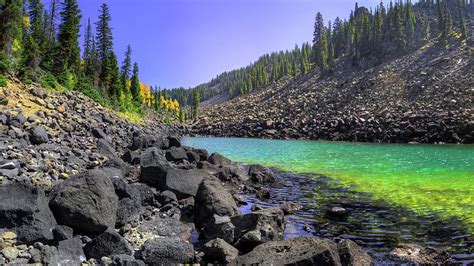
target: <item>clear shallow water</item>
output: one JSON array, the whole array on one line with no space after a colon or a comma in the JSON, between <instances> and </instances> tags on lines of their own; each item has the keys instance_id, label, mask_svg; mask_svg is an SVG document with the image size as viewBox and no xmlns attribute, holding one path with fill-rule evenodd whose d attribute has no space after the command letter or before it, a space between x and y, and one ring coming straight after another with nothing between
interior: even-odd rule
<instances>
[{"instance_id":1,"label":"clear shallow water","mask_svg":"<svg viewBox=\"0 0 474 266\"><path fill-rule=\"evenodd\" d=\"M373 144L334 142L298 141L251 139L225 138L185 138L183 144L197 148L204 148L212 152L219 152L233 160L245 163L256 163L277 167L282 170L294 173L306 173L321 174L339 180L337 187L347 188L355 192L365 193L374 201L382 200L394 206L406 208L412 212L427 217L435 216L447 221L454 219L462 222L470 233L474 233L474 145L419 145ZM322 195L314 194L315 200Z\"/></svg>"}]
</instances>

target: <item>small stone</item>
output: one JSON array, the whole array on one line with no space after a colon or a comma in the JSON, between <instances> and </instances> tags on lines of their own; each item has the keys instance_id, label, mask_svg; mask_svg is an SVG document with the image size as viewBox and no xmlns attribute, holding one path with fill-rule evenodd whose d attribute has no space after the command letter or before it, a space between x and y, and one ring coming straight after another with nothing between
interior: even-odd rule
<instances>
[{"instance_id":1,"label":"small stone","mask_svg":"<svg viewBox=\"0 0 474 266\"><path fill-rule=\"evenodd\" d=\"M5 240L13 240L17 238L17 235L13 232L9 231L5 231L7 232L3 232L1 235L1 239L2 238Z\"/></svg>"},{"instance_id":2,"label":"small stone","mask_svg":"<svg viewBox=\"0 0 474 266\"><path fill-rule=\"evenodd\" d=\"M17 248L13 247L7 247L3 249L2 248L2 253L6 259L7 258L10 262L12 261L18 257L18 252Z\"/></svg>"},{"instance_id":3,"label":"small stone","mask_svg":"<svg viewBox=\"0 0 474 266\"><path fill-rule=\"evenodd\" d=\"M61 105L57 107L56 110L60 113L64 113L66 111L64 105Z\"/></svg>"}]
</instances>

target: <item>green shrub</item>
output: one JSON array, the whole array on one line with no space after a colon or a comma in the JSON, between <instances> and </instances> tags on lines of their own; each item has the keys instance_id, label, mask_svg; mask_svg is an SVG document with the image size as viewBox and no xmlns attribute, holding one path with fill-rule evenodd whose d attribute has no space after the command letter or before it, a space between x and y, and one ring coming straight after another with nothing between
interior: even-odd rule
<instances>
[{"instance_id":1,"label":"green shrub","mask_svg":"<svg viewBox=\"0 0 474 266\"><path fill-rule=\"evenodd\" d=\"M13 64L10 58L3 53L0 52L0 72L6 72L12 69L13 68Z\"/></svg>"},{"instance_id":2,"label":"green shrub","mask_svg":"<svg viewBox=\"0 0 474 266\"><path fill-rule=\"evenodd\" d=\"M6 77L0 74L0 87L7 87L8 83Z\"/></svg>"},{"instance_id":3,"label":"green shrub","mask_svg":"<svg viewBox=\"0 0 474 266\"><path fill-rule=\"evenodd\" d=\"M41 77L40 82L42 86L43 87L50 90L60 90L61 88L61 86L56 79L52 74L49 73Z\"/></svg>"},{"instance_id":4,"label":"green shrub","mask_svg":"<svg viewBox=\"0 0 474 266\"><path fill-rule=\"evenodd\" d=\"M106 105L106 102L102 97L97 89L91 84L85 81L83 82L79 82L79 84L78 86L80 91L93 100L104 106Z\"/></svg>"}]
</instances>

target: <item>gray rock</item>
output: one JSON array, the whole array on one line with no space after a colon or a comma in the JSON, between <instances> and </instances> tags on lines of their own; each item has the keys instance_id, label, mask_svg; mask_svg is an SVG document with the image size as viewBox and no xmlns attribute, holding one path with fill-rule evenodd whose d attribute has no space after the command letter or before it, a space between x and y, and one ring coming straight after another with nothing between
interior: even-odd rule
<instances>
[{"instance_id":1,"label":"gray rock","mask_svg":"<svg viewBox=\"0 0 474 266\"><path fill-rule=\"evenodd\" d=\"M152 185L156 185L164 179L165 179L167 172L171 169L171 165L167 162L163 155L156 149L151 149L143 153L140 160L140 166L141 170L140 177L140 181Z\"/></svg>"},{"instance_id":2,"label":"gray rock","mask_svg":"<svg viewBox=\"0 0 474 266\"><path fill-rule=\"evenodd\" d=\"M249 168L249 175L251 180L256 183L263 183L274 182L275 178L273 172L269 169L263 166L259 165L251 165Z\"/></svg>"},{"instance_id":3,"label":"gray rock","mask_svg":"<svg viewBox=\"0 0 474 266\"><path fill-rule=\"evenodd\" d=\"M137 190L140 195L141 201L141 205L144 206L149 206L158 207L159 205L158 201L156 199L159 193L157 192L155 188L151 187L146 184L142 183L134 183L130 185L136 190Z\"/></svg>"},{"instance_id":4,"label":"gray rock","mask_svg":"<svg viewBox=\"0 0 474 266\"><path fill-rule=\"evenodd\" d=\"M194 250L193 246L189 243L177 238L155 238L146 241L142 247L140 251L140 255L142 259L146 264L155 265L163 265L186 264L190 264L194 262Z\"/></svg>"},{"instance_id":5,"label":"gray rock","mask_svg":"<svg viewBox=\"0 0 474 266\"><path fill-rule=\"evenodd\" d=\"M85 260L85 256L82 247L82 242L79 236L74 238L65 240L59 242L57 250L58 251L56 260L49 265L75 265L79 264Z\"/></svg>"},{"instance_id":6,"label":"gray rock","mask_svg":"<svg viewBox=\"0 0 474 266\"><path fill-rule=\"evenodd\" d=\"M207 239L213 239L220 238L224 240L229 243L234 243L235 235L235 227L228 216L221 216L214 214L206 224L202 232L204 237Z\"/></svg>"},{"instance_id":7,"label":"gray rock","mask_svg":"<svg viewBox=\"0 0 474 266\"><path fill-rule=\"evenodd\" d=\"M38 241L42 241L47 242L53 240L53 229L56 225L56 221L51 211L48 206L48 202L43 189L24 184L16 183L8 185L0 186L0 228L5 228L10 229L16 232L18 243L24 243L31 244Z\"/></svg>"},{"instance_id":8,"label":"gray rock","mask_svg":"<svg viewBox=\"0 0 474 266\"><path fill-rule=\"evenodd\" d=\"M118 255L123 254L128 255L132 255L132 250L126 240L111 228L108 228L107 230L95 238L84 246L84 251L88 259L92 258L99 259L105 256L109 257L112 255Z\"/></svg>"},{"instance_id":9,"label":"gray rock","mask_svg":"<svg viewBox=\"0 0 474 266\"><path fill-rule=\"evenodd\" d=\"M37 145L41 144L46 143L49 141L48 133L47 132L43 127L39 126L35 126L30 130L30 134L29 138L31 142L32 143Z\"/></svg>"},{"instance_id":10,"label":"gray rock","mask_svg":"<svg viewBox=\"0 0 474 266\"><path fill-rule=\"evenodd\" d=\"M181 161L188 158L185 150L184 149L180 147L181 148L173 148L167 151L166 152L166 159L169 161L176 162Z\"/></svg>"},{"instance_id":11,"label":"gray rock","mask_svg":"<svg viewBox=\"0 0 474 266\"><path fill-rule=\"evenodd\" d=\"M324 239L319 239L308 237L299 237L288 240L278 241L274 241L262 244L258 246L252 251L246 255L240 256L235 260L230 263L230 265L337 265L341 265L341 263L336 244L330 240Z\"/></svg>"},{"instance_id":12,"label":"gray rock","mask_svg":"<svg viewBox=\"0 0 474 266\"><path fill-rule=\"evenodd\" d=\"M214 153L209 157L208 161L212 164L220 166L224 166L229 165L232 163L229 159L218 153Z\"/></svg>"},{"instance_id":13,"label":"gray rock","mask_svg":"<svg viewBox=\"0 0 474 266\"><path fill-rule=\"evenodd\" d=\"M251 249L259 244L271 241L283 240L283 235L286 225L283 211L279 207L275 207L246 214L231 217L231 221L235 228L235 237L239 248Z\"/></svg>"},{"instance_id":14,"label":"gray rock","mask_svg":"<svg viewBox=\"0 0 474 266\"><path fill-rule=\"evenodd\" d=\"M102 129L98 128L94 128L92 131L93 136L100 139L105 139L106 141L110 141L110 140L107 135Z\"/></svg>"},{"instance_id":15,"label":"gray rock","mask_svg":"<svg viewBox=\"0 0 474 266\"><path fill-rule=\"evenodd\" d=\"M170 148L173 147L181 147L181 143L178 137L177 137L172 136L168 137L169 146Z\"/></svg>"},{"instance_id":16,"label":"gray rock","mask_svg":"<svg viewBox=\"0 0 474 266\"><path fill-rule=\"evenodd\" d=\"M368 266L372 265L372 260L370 256L359 246L354 242L350 240L342 240L338 245L338 250L340 257L342 265L347 266L353 265L356 266Z\"/></svg>"},{"instance_id":17,"label":"gray rock","mask_svg":"<svg viewBox=\"0 0 474 266\"><path fill-rule=\"evenodd\" d=\"M201 184L195 198L195 222L197 227L200 228L206 224L213 216L215 214L222 216L231 216L239 214L238 208L232 196L222 185L219 180L213 179L206 179Z\"/></svg>"},{"instance_id":18,"label":"gray rock","mask_svg":"<svg viewBox=\"0 0 474 266\"><path fill-rule=\"evenodd\" d=\"M53 230L53 231L54 240L57 242L73 238L73 229L67 226L61 225L57 225Z\"/></svg>"},{"instance_id":19,"label":"gray rock","mask_svg":"<svg viewBox=\"0 0 474 266\"><path fill-rule=\"evenodd\" d=\"M130 164L135 165L140 163L140 157L139 153L135 151L127 150L123 155L121 158L126 162Z\"/></svg>"},{"instance_id":20,"label":"gray rock","mask_svg":"<svg viewBox=\"0 0 474 266\"><path fill-rule=\"evenodd\" d=\"M203 249L204 254L205 252L204 260L209 263L213 263L228 264L239 256L239 251L231 245L222 239L218 238L205 243Z\"/></svg>"},{"instance_id":21,"label":"gray rock","mask_svg":"<svg viewBox=\"0 0 474 266\"><path fill-rule=\"evenodd\" d=\"M204 149L194 149L193 151L198 154L200 158L199 160L202 161L207 161L209 157L208 151Z\"/></svg>"},{"instance_id":22,"label":"gray rock","mask_svg":"<svg viewBox=\"0 0 474 266\"><path fill-rule=\"evenodd\" d=\"M178 169L171 169L168 170L165 178L160 180L157 188L162 191L165 190L169 190L173 191L176 195L178 199L182 199L191 196L196 196L199 188L204 178L208 177L210 175L204 171L197 169L186 170Z\"/></svg>"},{"instance_id":23,"label":"gray rock","mask_svg":"<svg viewBox=\"0 0 474 266\"><path fill-rule=\"evenodd\" d=\"M101 170L90 170L65 181L55 186L51 192L51 199L49 205L55 216L59 224L66 225L80 232L93 235L102 233L109 227L114 227L116 220L116 214L118 203L118 199L115 193L113 183Z\"/></svg>"}]
</instances>

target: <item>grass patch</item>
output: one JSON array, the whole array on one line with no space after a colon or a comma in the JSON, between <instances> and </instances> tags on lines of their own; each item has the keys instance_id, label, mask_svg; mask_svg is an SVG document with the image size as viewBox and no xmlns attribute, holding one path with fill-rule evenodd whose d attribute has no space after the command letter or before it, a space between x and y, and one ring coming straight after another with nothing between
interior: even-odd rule
<instances>
[{"instance_id":1,"label":"grass patch","mask_svg":"<svg viewBox=\"0 0 474 266\"><path fill-rule=\"evenodd\" d=\"M117 112L119 116L135 124L139 124L143 122L144 120L144 115L140 113L128 111L124 111L126 112Z\"/></svg>"},{"instance_id":2,"label":"grass patch","mask_svg":"<svg viewBox=\"0 0 474 266\"><path fill-rule=\"evenodd\" d=\"M0 74L0 87L7 87L8 83L6 77Z\"/></svg>"}]
</instances>

